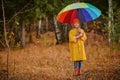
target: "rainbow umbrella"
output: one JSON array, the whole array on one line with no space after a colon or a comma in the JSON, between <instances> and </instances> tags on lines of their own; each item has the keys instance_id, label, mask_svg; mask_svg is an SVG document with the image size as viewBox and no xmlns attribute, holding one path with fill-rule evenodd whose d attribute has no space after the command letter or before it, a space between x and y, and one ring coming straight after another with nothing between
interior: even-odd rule
<instances>
[{"instance_id":1,"label":"rainbow umbrella","mask_svg":"<svg viewBox=\"0 0 120 80\"><path fill-rule=\"evenodd\" d=\"M60 11L57 16L57 20L58 22L72 24L72 20L75 18L77 18L81 21L79 22L88 22L94 20L99 17L100 17L101 13L101 11L97 8L89 3L74 3L72 4L71 4L67 6Z\"/></svg>"}]
</instances>

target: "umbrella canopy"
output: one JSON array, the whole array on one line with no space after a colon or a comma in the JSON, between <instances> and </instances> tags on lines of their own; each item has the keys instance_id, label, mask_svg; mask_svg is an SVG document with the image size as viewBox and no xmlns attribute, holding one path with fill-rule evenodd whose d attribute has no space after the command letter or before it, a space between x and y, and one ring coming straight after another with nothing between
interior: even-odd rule
<instances>
[{"instance_id":1,"label":"umbrella canopy","mask_svg":"<svg viewBox=\"0 0 120 80\"><path fill-rule=\"evenodd\" d=\"M71 4L67 6L60 11L57 16L57 21L62 22L60 23L65 23L72 24L72 20L75 18L77 18L81 21L79 22L88 22L94 20L100 16L101 15L101 11L97 8L89 3L75 3Z\"/></svg>"}]
</instances>

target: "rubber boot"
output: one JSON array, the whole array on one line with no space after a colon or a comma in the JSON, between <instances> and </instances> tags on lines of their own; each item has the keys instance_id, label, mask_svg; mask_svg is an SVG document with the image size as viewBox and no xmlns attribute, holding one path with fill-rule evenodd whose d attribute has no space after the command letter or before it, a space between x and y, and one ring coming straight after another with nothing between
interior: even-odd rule
<instances>
[{"instance_id":1,"label":"rubber boot","mask_svg":"<svg viewBox=\"0 0 120 80\"><path fill-rule=\"evenodd\" d=\"M74 76L78 76L79 74L79 69L75 69L75 71Z\"/></svg>"},{"instance_id":2,"label":"rubber boot","mask_svg":"<svg viewBox=\"0 0 120 80\"><path fill-rule=\"evenodd\" d=\"M81 67L80 69L79 67L78 74L81 75L82 75Z\"/></svg>"}]
</instances>

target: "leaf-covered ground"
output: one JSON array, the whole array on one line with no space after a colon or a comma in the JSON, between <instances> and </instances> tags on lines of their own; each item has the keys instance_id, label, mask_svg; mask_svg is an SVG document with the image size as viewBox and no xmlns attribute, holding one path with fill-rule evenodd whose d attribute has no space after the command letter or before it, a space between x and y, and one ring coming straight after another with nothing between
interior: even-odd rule
<instances>
[{"instance_id":1,"label":"leaf-covered ground","mask_svg":"<svg viewBox=\"0 0 120 80\"><path fill-rule=\"evenodd\" d=\"M116 50L113 50L111 53L110 51L105 40L102 36L96 34L90 33L87 34L88 38L85 44L86 53L87 57L87 60L83 62L83 69L82 67L83 74L82 76L76 77L73 76L73 62L70 61L69 48L68 43L65 43L57 45L55 44L56 40L55 41L54 33L50 32L49 32L45 34L39 39L35 39L34 37L33 43L27 44L26 48L24 49L11 50L10 56L10 60L9 69L10 74L9 76L10 80L120 80L120 51ZM0 54L0 80L5 80L6 78L6 69L5 65L6 61L6 53L5 51L1 51Z\"/></svg>"}]
</instances>

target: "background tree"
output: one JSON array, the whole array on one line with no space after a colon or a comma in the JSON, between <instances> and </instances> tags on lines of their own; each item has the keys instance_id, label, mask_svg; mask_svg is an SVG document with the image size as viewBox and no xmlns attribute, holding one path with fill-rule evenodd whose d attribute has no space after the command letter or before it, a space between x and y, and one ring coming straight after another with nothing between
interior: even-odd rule
<instances>
[{"instance_id":1,"label":"background tree","mask_svg":"<svg viewBox=\"0 0 120 80\"><path fill-rule=\"evenodd\" d=\"M7 60L7 66L6 64L7 72L7 80L9 80L9 61L10 49L8 41L7 33L6 29L6 25L5 12L4 5L4 1L2 0L2 8L3 16L4 28L4 37L7 48L8 52L7 53L7 58L6 56Z\"/></svg>"},{"instance_id":2,"label":"background tree","mask_svg":"<svg viewBox=\"0 0 120 80\"><path fill-rule=\"evenodd\" d=\"M35 32L34 28L32 26L30 27L31 24L37 24L37 28L36 33L37 33L37 37L40 37L40 35L42 32L46 32L51 30L55 31L56 36L56 40L59 42L62 42L67 41L69 40L64 40L66 36L67 37L69 36L65 33L68 33L70 27L67 27L70 25L65 25L58 22L54 22L56 21L56 16L60 10L69 4L74 3L74 1L87 2L92 4L99 8L102 12L102 16L98 19L93 22L90 22L91 25L92 23L92 26L95 22L96 24L95 27L91 27L93 30L93 28L97 28L96 26L99 26L99 30L102 32L99 32L99 34L102 34L108 36L108 34L106 34L110 31L107 29L106 28L109 27L104 24L107 24L107 20L103 18L103 14L104 16L108 16L108 1L106 0L99 0L95 1L91 0L64 0L66 1L62 0L57 1L55 0L45 0L47 1L41 0L20 0L16 1L12 0L5 0L6 20L7 26L6 24L7 30L7 36L12 35L11 33L15 34L14 35L13 38L8 40L10 46L18 44L20 44L21 40L21 33L22 35L21 28L23 27L19 27L22 25L22 19L25 23L25 30L27 30L26 36L27 35L29 35L29 40L32 41L32 36L31 31L31 27L34 33ZM115 40L118 41L119 35L117 35L119 31L118 24L119 20L117 16L118 16L119 11L118 11L120 6L118 4L120 3L119 0L114 0L113 3L116 6L115 9L113 4L113 12L115 13L111 14L114 16L114 20L112 25L115 25L113 29L113 26L112 29L115 34L114 36L118 39ZM0 41L1 43L0 44L4 46L4 45L2 42L4 40L3 37L3 23L2 16L0 15L0 34L1 32L0 38L1 36ZM91 31L89 23L84 23L81 25L86 26L87 26L87 28L90 32L90 29ZM0 11L0 14L3 14L1 12L3 11ZM106 30L104 31L104 28ZM0 4L2 4L1 2ZM115 27L115 31L114 29ZM97 30L96 32L98 32ZM113 34L112 32L111 34ZM23 42L25 42L24 40ZM57 25L54 25L55 24ZM51 27L52 26L54 27Z\"/></svg>"}]
</instances>

